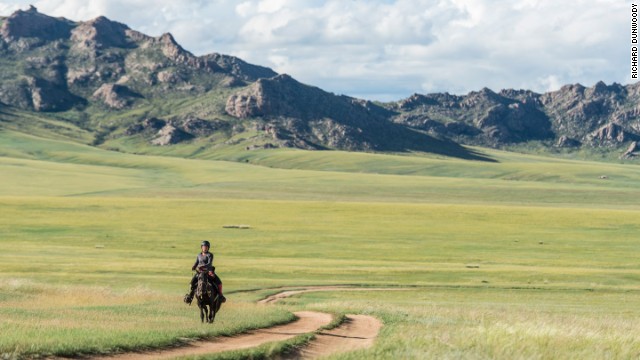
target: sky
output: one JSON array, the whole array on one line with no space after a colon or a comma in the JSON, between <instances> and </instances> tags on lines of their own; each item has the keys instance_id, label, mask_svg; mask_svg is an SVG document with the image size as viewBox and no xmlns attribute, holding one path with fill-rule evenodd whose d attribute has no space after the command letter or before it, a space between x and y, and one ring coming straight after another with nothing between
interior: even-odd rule
<instances>
[{"instance_id":1,"label":"sky","mask_svg":"<svg viewBox=\"0 0 640 360\"><path fill-rule=\"evenodd\" d=\"M250 63L269 67L279 73L285 73L304 83L332 92L370 100L391 101L401 100L415 93L447 92L460 95L486 87L496 91L507 88L532 90L540 93L559 89L562 85L579 83L591 87L597 82L629 84L635 82L631 77L631 5L639 0L281 0L0 0L0 16L7 16L17 9L27 10L31 3L42 13L78 21L86 21L102 15L151 36L158 36L169 31L181 46L196 55L219 53L237 56Z\"/></svg>"}]
</instances>

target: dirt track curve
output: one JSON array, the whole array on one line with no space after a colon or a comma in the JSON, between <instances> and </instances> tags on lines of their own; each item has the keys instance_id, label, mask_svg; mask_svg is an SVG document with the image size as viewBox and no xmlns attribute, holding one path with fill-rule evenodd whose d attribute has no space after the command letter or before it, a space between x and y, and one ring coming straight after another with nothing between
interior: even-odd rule
<instances>
[{"instance_id":1,"label":"dirt track curve","mask_svg":"<svg viewBox=\"0 0 640 360\"><path fill-rule=\"evenodd\" d=\"M251 331L231 337L221 337L208 341L195 341L182 347L145 352L131 352L111 356L97 357L91 357L90 360L123 360L168 359L182 356L203 355L250 348L270 342L283 341L304 334L314 332L331 322L333 316L325 313L310 311L301 311L293 313L298 317L296 321L286 324ZM372 345L382 325L380 321L374 317L363 315L347 315L345 321L335 329L329 330L323 330L316 334L315 339L294 353L280 357L295 359L311 359L332 354L366 348ZM336 286L316 287L298 288L294 290L280 289L283 291L259 301L260 304L271 304L288 297L301 293L319 291L348 291L383 290L379 289L356 288Z\"/></svg>"}]
</instances>

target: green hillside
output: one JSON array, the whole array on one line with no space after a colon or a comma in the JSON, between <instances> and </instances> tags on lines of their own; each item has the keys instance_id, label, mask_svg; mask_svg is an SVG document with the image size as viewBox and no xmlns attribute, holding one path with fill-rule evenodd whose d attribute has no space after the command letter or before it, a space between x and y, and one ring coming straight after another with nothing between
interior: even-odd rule
<instances>
[{"instance_id":1,"label":"green hillside","mask_svg":"<svg viewBox=\"0 0 640 360\"><path fill-rule=\"evenodd\" d=\"M43 191L55 195L75 195L95 192L105 196L148 196L159 193L163 196L179 197L314 200L329 199L349 201L416 202L434 203L492 203L558 205L579 205L634 206L640 167L632 165L565 160L482 149L484 153L497 162L466 161L418 154L410 155L369 154L331 151L273 150L243 151L202 152L193 159L184 159L171 156L144 156L104 150L65 140L65 135L50 135L60 140L46 139L5 129L0 134L0 152L4 166L11 166L11 171L2 171L7 180L22 185L27 189L22 193L13 188L3 188L7 195L43 195ZM35 171L49 171L51 176L30 176ZM73 193L59 192L67 186L77 190ZM110 176L105 189L101 175ZM53 183L57 186L38 186L42 182ZM100 166L99 177L96 172L95 166ZM120 183L110 178L120 178Z\"/></svg>"}]
</instances>

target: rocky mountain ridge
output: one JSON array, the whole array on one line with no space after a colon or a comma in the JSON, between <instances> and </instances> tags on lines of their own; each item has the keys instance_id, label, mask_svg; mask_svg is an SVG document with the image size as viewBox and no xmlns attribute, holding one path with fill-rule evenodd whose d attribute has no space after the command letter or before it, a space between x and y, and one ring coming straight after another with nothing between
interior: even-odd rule
<instances>
[{"instance_id":1,"label":"rocky mountain ridge","mask_svg":"<svg viewBox=\"0 0 640 360\"><path fill-rule=\"evenodd\" d=\"M557 147L603 146L618 147L640 138L640 83L623 86L615 83L608 86L601 81L591 87L585 87L579 84L567 85L556 91L540 94L526 90L506 90L496 93L486 88L463 96L444 94L414 95L406 99L389 104L389 108L398 112L393 121L439 136L449 137L463 143L487 146L496 146L538 140L550 142Z\"/></svg>"},{"instance_id":2,"label":"rocky mountain ridge","mask_svg":"<svg viewBox=\"0 0 640 360\"><path fill-rule=\"evenodd\" d=\"M101 17L85 22L75 22L61 18L55 18L39 13L35 7L25 11L19 10L3 20L0 29L0 55L4 58L0 86L0 102L24 109L39 111L64 111L77 106L85 105L92 100L100 100L109 108L119 109L136 104L135 99L170 92L184 92L201 93L220 86L243 86L260 78L276 76L275 72L268 68L249 64L235 57L218 54L211 54L198 57L183 49L169 33L156 37L151 37L131 29L126 25ZM117 86L119 94L128 100L110 101L114 96L101 95L103 85Z\"/></svg>"},{"instance_id":3,"label":"rocky mountain ridge","mask_svg":"<svg viewBox=\"0 0 640 360\"><path fill-rule=\"evenodd\" d=\"M541 94L526 90L503 90L497 93L486 88L463 95L452 95L447 93L415 94L406 99L388 103L378 103L327 92L261 66L249 64L236 57L214 53L197 57L181 47L169 32L153 38L102 16L92 20L78 22L43 15L32 7L0 19L0 106L9 106L31 111L60 114L81 113L80 119L109 118L111 113L125 120L105 128L102 124L93 125L101 128L99 143L123 137L139 138L156 147L225 136L225 143L237 142L233 137L248 130L259 133L247 141L247 148L293 147L307 149L338 149L360 151L426 151L468 158L478 158L459 144L498 147L535 141L557 148L605 147L625 150L624 156L635 157L640 136L640 83L627 85L597 83L592 87L567 85L556 91ZM153 105L174 102L178 104L194 102L178 111Z\"/></svg>"}]
</instances>

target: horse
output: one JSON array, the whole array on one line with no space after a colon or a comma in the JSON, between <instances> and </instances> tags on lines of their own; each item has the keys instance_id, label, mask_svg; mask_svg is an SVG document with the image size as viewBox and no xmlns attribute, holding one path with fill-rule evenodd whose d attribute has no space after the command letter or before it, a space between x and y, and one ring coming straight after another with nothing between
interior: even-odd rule
<instances>
[{"instance_id":1,"label":"horse","mask_svg":"<svg viewBox=\"0 0 640 360\"><path fill-rule=\"evenodd\" d=\"M221 299L217 288L211 285L211 284L208 280L208 276L206 271L201 271L198 275L198 280L195 295L200 312L201 322L204 322L206 317L208 323L213 323L217 312L218 312L221 306Z\"/></svg>"}]
</instances>

